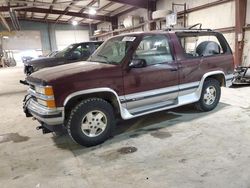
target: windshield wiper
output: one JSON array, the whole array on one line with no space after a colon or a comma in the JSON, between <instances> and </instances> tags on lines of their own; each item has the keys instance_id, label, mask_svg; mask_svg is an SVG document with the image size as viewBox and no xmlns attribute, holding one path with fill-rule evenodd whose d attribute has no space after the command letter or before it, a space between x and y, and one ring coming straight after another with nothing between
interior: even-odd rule
<instances>
[{"instance_id":1,"label":"windshield wiper","mask_svg":"<svg viewBox=\"0 0 250 188\"><path fill-rule=\"evenodd\" d=\"M109 61L107 56L101 55L97 54L99 55L94 56L92 54L88 60L89 61L93 62L97 62L109 64L115 64L113 65L117 64L117 62ZM104 61L100 61L96 59L96 56L99 57L103 57L101 58L105 59L105 63Z\"/></svg>"},{"instance_id":2,"label":"windshield wiper","mask_svg":"<svg viewBox=\"0 0 250 188\"><path fill-rule=\"evenodd\" d=\"M107 56L101 55L99 54L96 56L101 57L105 59L107 63L112 64L114 63L110 61L109 61Z\"/></svg>"},{"instance_id":3,"label":"windshield wiper","mask_svg":"<svg viewBox=\"0 0 250 188\"><path fill-rule=\"evenodd\" d=\"M108 57L103 55L97 54L97 56L105 58L107 61L108 59Z\"/></svg>"}]
</instances>

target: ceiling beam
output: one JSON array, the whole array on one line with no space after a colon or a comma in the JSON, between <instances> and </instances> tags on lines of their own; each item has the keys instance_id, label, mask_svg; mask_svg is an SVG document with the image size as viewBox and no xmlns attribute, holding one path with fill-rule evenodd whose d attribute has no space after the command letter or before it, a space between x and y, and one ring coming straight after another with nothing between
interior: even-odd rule
<instances>
[{"instance_id":1,"label":"ceiling beam","mask_svg":"<svg viewBox=\"0 0 250 188\"><path fill-rule=\"evenodd\" d=\"M144 8L147 9L148 7L147 1L149 0L108 0L116 3L120 3L133 6L140 8Z\"/></svg>"},{"instance_id":2,"label":"ceiling beam","mask_svg":"<svg viewBox=\"0 0 250 188\"><path fill-rule=\"evenodd\" d=\"M122 5L122 6L109 13L109 15L112 15L112 13L119 12L117 13L122 12L127 8L127 5Z\"/></svg>"},{"instance_id":3,"label":"ceiling beam","mask_svg":"<svg viewBox=\"0 0 250 188\"><path fill-rule=\"evenodd\" d=\"M21 6L15 5L16 6L12 6L8 5L10 6L0 6L0 12L9 12L10 10L10 8L16 8Z\"/></svg>"},{"instance_id":4,"label":"ceiling beam","mask_svg":"<svg viewBox=\"0 0 250 188\"><path fill-rule=\"evenodd\" d=\"M88 5L85 5L87 6L83 8L78 12L80 13L82 13L87 9L85 8L91 6L96 3L96 0L92 0ZM69 22L73 21L75 18L76 17L71 17L69 20Z\"/></svg>"},{"instance_id":5,"label":"ceiling beam","mask_svg":"<svg viewBox=\"0 0 250 188\"><path fill-rule=\"evenodd\" d=\"M34 12L31 13L31 18L35 17L34 16ZM35 2L37 0L34 0L34 4ZM26 13L28 12L26 11L25 11Z\"/></svg>"},{"instance_id":6,"label":"ceiling beam","mask_svg":"<svg viewBox=\"0 0 250 188\"><path fill-rule=\"evenodd\" d=\"M76 0L71 0L73 1L69 4L70 5L63 10L65 11L63 12L68 12L70 8L69 6L73 5L77 2ZM63 16L61 13L61 15L57 17L56 22Z\"/></svg>"},{"instance_id":7,"label":"ceiling beam","mask_svg":"<svg viewBox=\"0 0 250 188\"><path fill-rule=\"evenodd\" d=\"M137 7L132 7L130 8L115 15L115 17L119 17L120 16L128 13L138 9ZM112 13L111 11L111 14L115 12L117 11L113 11Z\"/></svg>"},{"instance_id":8,"label":"ceiling beam","mask_svg":"<svg viewBox=\"0 0 250 188\"><path fill-rule=\"evenodd\" d=\"M53 10L43 8L29 7L26 7L18 9L15 11L24 11L38 13L42 13L55 14L71 16L77 17L90 19L104 21L111 21L111 18L109 16L95 15L90 15L85 13L73 12L68 11L66 12L62 10L58 10L52 9ZM3 7L0 7L0 11L5 12L9 11L9 7L5 6L1 6Z\"/></svg>"},{"instance_id":9,"label":"ceiling beam","mask_svg":"<svg viewBox=\"0 0 250 188\"><path fill-rule=\"evenodd\" d=\"M0 24L1 22L3 26L9 31L11 30L9 25L4 16L0 13Z\"/></svg>"},{"instance_id":10,"label":"ceiling beam","mask_svg":"<svg viewBox=\"0 0 250 188\"><path fill-rule=\"evenodd\" d=\"M115 2L111 2L102 7L98 9L97 10L97 11L101 11L106 9L110 7L115 4Z\"/></svg>"},{"instance_id":11,"label":"ceiling beam","mask_svg":"<svg viewBox=\"0 0 250 188\"><path fill-rule=\"evenodd\" d=\"M119 13L114 15L114 16L111 17L111 21L112 25L114 24L114 20L118 19L119 16L123 15L138 9L137 7L132 7L128 9ZM115 12L117 11L112 11L110 14L114 13ZM100 23L96 23L99 24L103 22L98 22ZM117 24L118 26L118 21Z\"/></svg>"},{"instance_id":12,"label":"ceiling beam","mask_svg":"<svg viewBox=\"0 0 250 188\"><path fill-rule=\"evenodd\" d=\"M50 10L54 9L53 8L53 5L50 5L49 11ZM49 15L48 13L47 13L44 18L45 19L47 19ZM53 0L52 3L52 4L56 3L57 0Z\"/></svg>"},{"instance_id":13,"label":"ceiling beam","mask_svg":"<svg viewBox=\"0 0 250 188\"><path fill-rule=\"evenodd\" d=\"M28 21L38 22L43 23L55 23L57 22L55 20L49 19L46 20L42 18L28 18L20 17L19 20ZM68 25L70 24L66 21L61 21L60 19L57 23L59 24L68 24ZM78 24L81 26L88 26L88 24L80 23ZM5 19L8 21L10 21L10 19L8 18Z\"/></svg>"}]
</instances>

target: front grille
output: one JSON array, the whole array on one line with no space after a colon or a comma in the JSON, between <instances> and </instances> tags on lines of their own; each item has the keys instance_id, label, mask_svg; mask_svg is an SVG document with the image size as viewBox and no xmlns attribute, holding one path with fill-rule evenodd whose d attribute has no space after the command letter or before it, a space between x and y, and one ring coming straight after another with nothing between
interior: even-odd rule
<instances>
[{"instance_id":1,"label":"front grille","mask_svg":"<svg viewBox=\"0 0 250 188\"><path fill-rule=\"evenodd\" d=\"M32 66L30 65L25 65L24 69L24 73L28 75L29 75L34 72L34 70Z\"/></svg>"},{"instance_id":2,"label":"front grille","mask_svg":"<svg viewBox=\"0 0 250 188\"><path fill-rule=\"evenodd\" d=\"M35 91L35 86L31 84L30 83L30 88Z\"/></svg>"}]
</instances>

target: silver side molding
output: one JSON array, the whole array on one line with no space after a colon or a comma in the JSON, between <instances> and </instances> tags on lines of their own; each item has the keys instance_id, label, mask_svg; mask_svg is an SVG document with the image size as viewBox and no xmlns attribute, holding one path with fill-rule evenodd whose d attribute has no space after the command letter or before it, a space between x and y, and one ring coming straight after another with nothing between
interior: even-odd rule
<instances>
[{"instance_id":1,"label":"silver side molding","mask_svg":"<svg viewBox=\"0 0 250 188\"><path fill-rule=\"evenodd\" d=\"M192 86L197 86L198 88L193 91L192 89L191 92L186 94L184 92L183 95L179 95L177 99L177 103L172 105L168 105L164 107L157 109L151 110L133 115L130 113L126 107L126 105L122 105L120 101L126 101L125 96L118 96L118 95L113 89L105 87L101 88L97 88L79 91L73 93L68 96L64 101L64 108L70 100L75 97L81 95L95 93L105 92L109 92L113 94L116 98L119 105L120 113L123 120L129 119L140 116L164 110L166 110L184 105L193 103L199 101L201 94L204 82L207 77L214 75L222 74L226 82L230 77L231 79L232 75L227 75L227 78L225 75L223 71L213 71L205 74L203 76L201 80L196 82L185 84L179 86L179 89L183 89L188 88ZM131 94L130 97L131 98L135 97L134 94Z\"/></svg>"},{"instance_id":2,"label":"silver side molding","mask_svg":"<svg viewBox=\"0 0 250 188\"><path fill-rule=\"evenodd\" d=\"M184 84L180 86L181 89L183 85L184 89L185 87L189 87L193 85L195 86L198 83L198 85L199 85L197 89L191 93L184 95L179 95L177 99L177 104L169 105L166 106L161 108L148 111L139 114L133 115L132 114L132 118L148 114L156 112L170 109L181 106L193 103L199 101L201 94L204 82L207 77L214 75L222 74L223 75L225 80L225 75L223 71L212 71L203 75L203 76L200 82L192 82L194 83Z\"/></svg>"}]
</instances>

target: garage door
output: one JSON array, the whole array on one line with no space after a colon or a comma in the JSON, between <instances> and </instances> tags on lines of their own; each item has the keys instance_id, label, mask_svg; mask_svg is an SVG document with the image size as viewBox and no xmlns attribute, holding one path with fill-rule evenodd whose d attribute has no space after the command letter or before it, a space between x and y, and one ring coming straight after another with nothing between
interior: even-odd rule
<instances>
[{"instance_id":1,"label":"garage door","mask_svg":"<svg viewBox=\"0 0 250 188\"><path fill-rule=\"evenodd\" d=\"M20 32L16 32L15 35L11 36L9 36L9 38L5 40L3 40L3 49L8 50L40 50L42 49L41 40L40 31L18 31Z\"/></svg>"},{"instance_id":2,"label":"garage door","mask_svg":"<svg viewBox=\"0 0 250 188\"><path fill-rule=\"evenodd\" d=\"M72 30L70 31L56 31L56 42L58 50L61 50L65 48L71 44L80 42L89 41L89 31L85 30L86 31L80 30Z\"/></svg>"}]
</instances>

